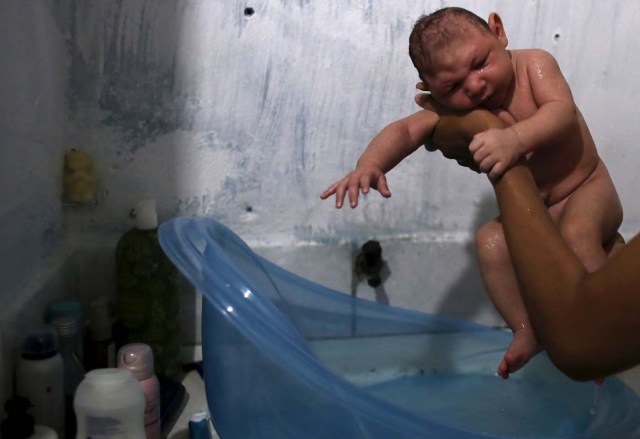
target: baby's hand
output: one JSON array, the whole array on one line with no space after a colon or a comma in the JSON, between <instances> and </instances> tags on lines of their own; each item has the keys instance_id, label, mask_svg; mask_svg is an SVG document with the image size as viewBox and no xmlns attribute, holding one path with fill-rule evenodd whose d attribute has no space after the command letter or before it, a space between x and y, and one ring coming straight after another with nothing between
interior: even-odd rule
<instances>
[{"instance_id":1,"label":"baby's hand","mask_svg":"<svg viewBox=\"0 0 640 439\"><path fill-rule=\"evenodd\" d=\"M342 208L346 192L348 194L350 205L353 209L357 206L359 193L368 194L370 187L379 191L381 195L388 199L391 195L384 173L381 169L374 165L364 165L358 167L354 170L325 190L320 196L321 199L326 199L335 194L336 196L336 208Z\"/></svg>"},{"instance_id":2,"label":"baby's hand","mask_svg":"<svg viewBox=\"0 0 640 439\"><path fill-rule=\"evenodd\" d=\"M517 134L511 126L504 129L492 129L476 134L469 146L469 150L478 166L482 172L487 173L492 180L499 178L505 171L515 164L523 153L523 149Z\"/></svg>"}]
</instances>

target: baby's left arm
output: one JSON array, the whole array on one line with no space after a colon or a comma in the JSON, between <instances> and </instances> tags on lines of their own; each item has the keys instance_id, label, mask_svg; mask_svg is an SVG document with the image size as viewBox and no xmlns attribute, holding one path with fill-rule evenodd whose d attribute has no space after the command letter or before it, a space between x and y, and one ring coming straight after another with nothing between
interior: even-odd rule
<instances>
[{"instance_id":1,"label":"baby's left arm","mask_svg":"<svg viewBox=\"0 0 640 439\"><path fill-rule=\"evenodd\" d=\"M556 61L551 54L542 50L535 49L526 52L526 76L532 99L531 105L538 107L532 116L501 130L489 130L475 136L469 148L481 170L494 179L498 177L507 169L516 163L521 155L530 153L538 148L549 146L558 143L558 137L567 132L577 121L577 110L569 87Z\"/></svg>"},{"instance_id":2,"label":"baby's left arm","mask_svg":"<svg viewBox=\"0 0 640 439\"><path fill-rule=\"evenodd\" d=\"M560 70L558 63L550 53L539 49L529 50L526 69L533 102L538 108L532 116L520 121L512 126L517 135L521 145L522 152L526 154L540 148L558 143L562 135L572 128L576 127L578 120L578 112L569 85Z\"/></svg>"}]
</instances>

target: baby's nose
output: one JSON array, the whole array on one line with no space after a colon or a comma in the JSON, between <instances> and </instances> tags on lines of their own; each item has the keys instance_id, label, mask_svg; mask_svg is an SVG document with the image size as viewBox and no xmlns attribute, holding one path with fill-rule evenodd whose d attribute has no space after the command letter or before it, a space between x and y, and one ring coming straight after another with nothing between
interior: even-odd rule
<instances>
[{"instance_id":1,"label":"baby's nose","mask_svg":"<svg viewBox=\"0 0 640 439\"><path fill-rule=\"evenodd\" d=\"M474 97L483 94L486 85L485 81L478 77L471 77L467 79L466 88L466 92L468 97Z\"/></svg>"}]
</instances>

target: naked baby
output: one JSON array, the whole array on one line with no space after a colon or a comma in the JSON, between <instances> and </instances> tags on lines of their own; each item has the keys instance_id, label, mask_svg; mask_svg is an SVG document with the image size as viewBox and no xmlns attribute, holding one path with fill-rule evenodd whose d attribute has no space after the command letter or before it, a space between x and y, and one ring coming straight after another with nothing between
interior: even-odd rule
<instances>
[{"instance_id":1,"label":"naked baby","mask_svg":"<svg viewBox=\"0 0 640 439\"><path fill-rule=\"evenodd\" d=\"M493 12L486 21L463 8L445 8L418 19L410 36L410 55L420 79L419 88L429 93L419 95L416 100L424 109L388 125L374 137L357 162L355 169L332 185L320 195L323 200L335 195L337 208L341 208L347 195L352 208L357 206L359 193L366 193L373 187L385 197L392 196L384 175L423 144L430 150L439 149L444 155L495 180L521 159L527 160L541 196L564 239L590 272L603 265L622 219L622 207L609 173L597 153L594 141L555 59L548 52L538 49L507 50L508 39L500 16ZM504 379L520 368L541 349L529 321L505 240L500 218L483 225L476 233L476 252L484 283L494 304L513 332L514 338L497 370ZM484 116L455 119L472 110Z\"/></svg>"}]
</instances>

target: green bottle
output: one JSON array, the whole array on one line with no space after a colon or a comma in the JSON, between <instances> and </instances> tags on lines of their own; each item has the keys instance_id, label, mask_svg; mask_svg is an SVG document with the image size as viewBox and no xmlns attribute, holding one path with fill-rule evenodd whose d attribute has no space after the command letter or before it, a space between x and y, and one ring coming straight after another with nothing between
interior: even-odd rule
<instances>
[{"instance_id":1,"label":"green bottle","mask_svg":"<svg viewBox=\"0 0 640 439\"><path fill-rule=\"evenodd\" d=\"M181 374L180 351L181 347L180 332L180 302L179 293L180 277L176 268L164 254L158 240L158 224L155 200L146 199L138 202L134 211L135 217L135 228L128 231L120 238L116 248L117 294L116 308L118 320L115 330L117 348L130 343L146 343L152 348L156 374L179 380Z\"/></svg>"}]
</instances>

